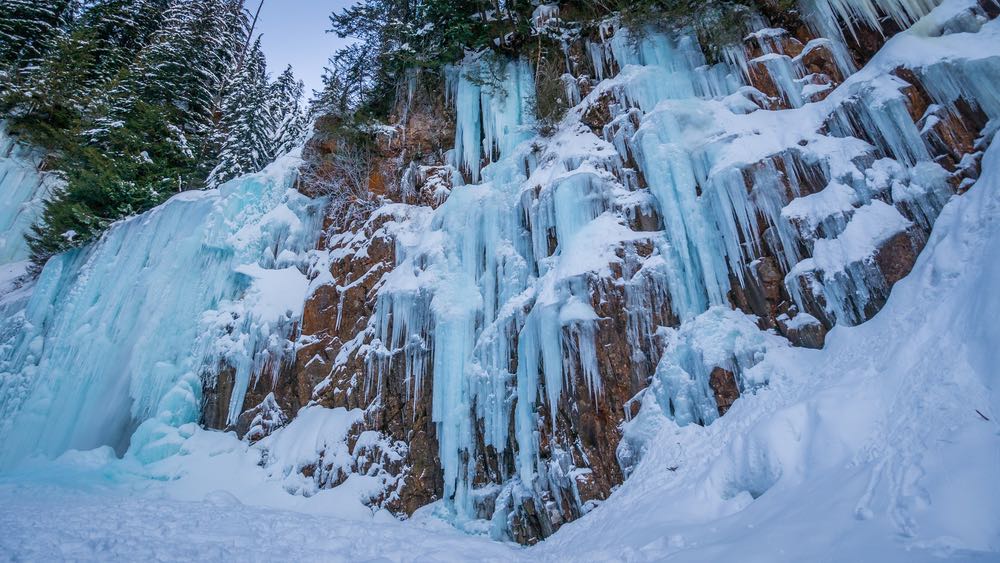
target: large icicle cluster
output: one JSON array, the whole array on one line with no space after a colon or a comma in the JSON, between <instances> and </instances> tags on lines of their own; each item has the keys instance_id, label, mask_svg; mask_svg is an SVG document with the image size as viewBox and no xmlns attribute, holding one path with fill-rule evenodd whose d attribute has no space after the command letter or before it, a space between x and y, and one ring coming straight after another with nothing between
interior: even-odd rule
<instances>
[{"instance_id":1,"label":"large icicle cluster","mask_svg":"<svg viewBox=\"0 0 1000 563\"><path fill-rule=\"evenodd\" d=\"M787 344L761 328L786 334L869 319L908 265L890 264L889 250L916 254L966 162L942 165L939 134L942 121L997 118L999 97L986 86L1000 77L1000 59L992 28L974 35L985 23L984 17L917 26L893 40L901 45L855 74L837 20L884 12L904 26L927 14L932 5L816 3L810 22L827 35L786 53L787 32L765 26L746 39L761 56L751 59L740 49L729 50L726 63L708 64L692 36L601 27L602 40L586 45L588 61L571 64L596 76L552 138L535 136L531 114L534 77L528 63L471 58L449 72L448 91L458 119L451 162L471 183L455 187L440 208L402 225L396 234L395 267L380 283L368 345L353 348L368 357L367 397L380 398L393 364L402 361L407 393L414 405L430 393L448 514L468 529L482 529L484 517L495 535L506 536L525 503L537 498L551 522L586 511L590 505L577 488L593 462L565 426L583 409L601 409L611 375L603 366L610 315L597 313L621 293L629 347L627 366L652 392L612 407L623 421L632 405L658 409L678 424L709 424L728 408L718 397L750 391L767 380L744 377L765 349ZM984 44L980 59L906 51L906 41L935 37L944 53L969 37ZM827 56L834 76L819 76L806 70L816 56ZM627 472L641 446L628 439L620 461ZM754 87L762 74L775 87L774 98ZM977 13L969 2L955 11ZM433 389L421 388L429 370Z\"/></svg>"},{"instance_id":2,"label":"large icicle cluster","mask_svg":"<svg viewBox=\"0 0 1000 563\"><path fill-rule=\"evenodd\" d=\"M290 336L305 297L307 281L300 269L318 234L321 205L290 188L300 161L290 156L260 174L244 177L213 191L182 194L144 215L116 224L94 245L54 257L44 268L24 309L7 315L0 326L0 466L31 454L57 455L68 449L86 449L109 445L147 461L160 458L177 450L169 429L200 419L203 376L211 378L226 364L237 373L231 412L242 412L242 389L267 366L276 369L288 354Z\"/></svg>"}]
</instances>

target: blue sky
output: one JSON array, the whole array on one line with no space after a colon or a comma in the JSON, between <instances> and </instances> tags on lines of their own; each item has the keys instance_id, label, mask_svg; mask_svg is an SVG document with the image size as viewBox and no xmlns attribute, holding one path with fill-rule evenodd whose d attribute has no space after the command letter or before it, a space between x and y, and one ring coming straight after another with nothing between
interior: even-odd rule
<instances>
[{"instance_id":1,"label":"blue sky","mask_svg":"<svg viewBox=\"0 0 1000 563\"><path fill-rule=\"evenodd\" d=\"M298 77L305 82L307 94L321 86L320 77L328 59L343 42L333 34L325 33L329 26L329 13L353 4L355 0L265 0L256 31L263 34L263 46L268 59L268 68L273 75L281 72L287 64L292 64ZM259 0L247 0L247 6L251 11L256 10Z\"/></svg>"}]
</instances>

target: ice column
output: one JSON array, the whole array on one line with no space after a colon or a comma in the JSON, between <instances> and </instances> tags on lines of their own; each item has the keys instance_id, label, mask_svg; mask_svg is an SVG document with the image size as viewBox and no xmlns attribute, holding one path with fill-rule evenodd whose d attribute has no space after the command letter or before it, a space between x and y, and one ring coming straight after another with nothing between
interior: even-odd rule
<instances>
[{"instance_id":1,"label":"ice column","mask_svg":"<svg viewBox=\"0 0 1000 563\"><path fill-rule=\"evenodd\" d=\"M37 151L21 144L7 132L5 124L0 121L0 265L26 260L30 254L24 236L42 212L44 200L60 181L54 175L39 173L39 166L43 155Z\"/></svg>"}]
</instances>

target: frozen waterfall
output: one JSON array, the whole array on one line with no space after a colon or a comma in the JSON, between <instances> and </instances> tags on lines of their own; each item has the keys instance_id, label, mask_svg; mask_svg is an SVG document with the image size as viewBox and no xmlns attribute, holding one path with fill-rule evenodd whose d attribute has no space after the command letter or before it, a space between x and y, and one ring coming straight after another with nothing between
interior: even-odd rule
<instances>
[{"instance_id":1,"label":"frozen waterfall","mask_svg":"<svg viewBox=\"0 0 1000 563\"><path fill-rule=\"evenodd\" d=\"M549 139L530 131L534 78L527 61L496 64L474 56L448 73L448 92L458 118L451 162L472 183L455 187L444 204L397 239L396 266L378 290L367 397L376 397L392 361L404 361L408 388L416 402L423 370L433 369L432 403L449 516L462 525L483 518L482 499L496 494L495 484L476 485L477 450L488 448L512 462L499 468L504 489L492 514L494 533L501 535L508 508L503 494L531 494L574 471L567 453L541 459L539 439L542 424L553 427L565 396L602 393L604 382L598 365L595 279L616 279L624 288L633 356L654 355L645 402L680 424L713 422L720 414L709 380L713 369L725 369L744 393L768 382L744 376L767 350L789 345L784 339L760 330L755 318L733 310L733 292L754 285L761 259L774 259L797 322L819 324L811 309L831 324L862 323L875 294L889 289L872 262L880 243L930 226L953 192L944 169L931 155L928 136L909 115L904 81L888 73L893 63L878 60L854 75L839 34L814 40L805 49L827 48L846 80L823 100L808 97L819 90L806 82L801 61L767 47L764 56L749 62L740 52L729 52L727 63L708 64L695 38L651 31L636 38L623 28L587 48L598 82ZM997 58L925 64L916 50L908 61L940 108L953 112L958 98L976 100L988 118L996 118L996 94L984 91L984 83L1000 78ZM762 64L788 109L768 112L749 101L764 94L749 85L747 67ZM913 22L934 7L920 3L880 2L877 7L901 24ZM815 2L812 23L820 29L847 15L845 3ZM605 103L612 119L594 133L580 123L589 106ZM638 209L657 218L658 230L636 229L628 220ZM650 254L633 265L625 248L641 242ZM680 326L658 328L651 318L675 314ZM852 13L863 16L875 13L875 5L863 4ZM941 49L952 49L952 39L941 39Z\"/></svg>"},{"instance_id":2,"label":"frozen waterfall","mask_svg":"<svg viewBox=\"0 0 1000 563\"><path fill-rule=\"evenodd\" d=\"M4 123L0 121L0 266L26 260L30 254L24 236L41 212L44 200L58 182L57 177L39 172L39 167L43 156L36 150L22 144L9 134Z\"/></svg>"},{"instance_id":3,"label":"frozen waterfall","mask_svg":"<svg viewBox=\"0 0 1000 563\"><path fill-rule=\"evenodd\" d=\"M116 224L95 244L54 257L44 268L24 309L7 316L0 326L0 467L32 454L55 456L69 449L89 449L108 444L147 461L175 452L169 429L200 418L203 377L212 377L224 363L235 369L237 382L230 412L241 413L245 386L265 367L281 365L308 286L303 269L320 230L322 204L291 189L300 159L288 156L261 173L237 179L213 191L183 193L150 212Z\"/></svg>"}]
</instances>

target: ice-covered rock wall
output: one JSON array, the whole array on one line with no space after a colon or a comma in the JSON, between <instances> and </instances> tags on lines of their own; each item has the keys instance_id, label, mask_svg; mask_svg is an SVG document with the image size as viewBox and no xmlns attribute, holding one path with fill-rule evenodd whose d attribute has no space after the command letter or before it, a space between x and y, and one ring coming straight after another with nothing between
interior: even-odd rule
<instances>
[{"instance_id":1,"label":"ice-covered rock wall","mask_svg":"<svg viewBox=\"0 0 1000 563\"><path fill-rule=\"evenodd\" d=\"M336 324L315 314L302 329L314 339L299 383L313 384L311 397L328 405L367 408L366 424L410 443L402 498L444 499L441 512L466 529L535 542L604 499L642 457L645 414L654 409L681 424L709 424L768 378L746 375L766 350L791 344L821 347L827 328L866 321L879 310L894 283L909 272L944 202L970 185L992 133L1000 99L988 85L1000 79L1000 52L993 4L957 0L930 13L931 3L811 3L804 12L809 24L789 32L760 21L741 47L728 50L724 62L709 65L695 39L682 33L630 32L608 22L595 37L565 44L568 98L578 102L550 138L536 135L532 113L536 75L528 62L471 58L449 73L447 92L455 117L454 150L434 163L454 183L441 206L389 206L352 234L331 237L331 290L319 292L306 306L336 313ZM851 30L877 28L889 35L917 21L874 55ZM404 501L390 508L412 510Z\"/></svg>"},{"instance_id":2,"label":"ice-covered rock wall","mask_svg":"<svg viewBox=\"0 0 1000 563\"><path fill-rule=\"evenodd\" d=\"M365 472L372 480L367 502L405 515L437 500L434 510L467 531L533 544L598 506L638 466L658 423L710 425L770 379L757 365L768 352L793 345L822 347L827 329L865 322L879 311L894 283L909 273L943 205L973 182L1000 115L1000 8L992 1L948 0L940 7L918 2L844 0L803 4L805 22L763 10L744 42L710 64L696 39L683 31L627 30L608 20L593 34L564 34L565 96L574 104L549 136L533 116L540 74L531 61L472 56L447 72L444 96L421 104L418 74L406 85L398 132L380 129L369 189L384 205L358 220L321 214L322 203L291 189L300 160L292 157L214 191L179 195L154 211L115 225L97 244L52 259L22 305L0 323L0 466L33 455L110 445L142 461L162 459L182 447L179 426L199 420L214 428L234 428L256 443L270 477L297 484L289 492L311 494ZM337 140L318 135L309 145L314 173L340 148ZM562 26L560 7L549 3L532 19L540 34ZM744 483L748 496L761 495L772 479Z\"/></svg>"},{"instance_id":3,"label":"ice-covered rock wall","mask_svg":"<svg viewBox=\"0 0 1000 563\"><path fill-rule=\"evenodd\" d=\"M308 285L304 271L320 228L322 204L291 189L300 159L288 156L263 172L232 181L215 191L183 193L150 212L113 225L98 243L51 258L40 275L24 308L7 313L0 326L0 467L36 453L52 457L70 449L87 449L108 445L144 460L158 459L177 450L171 429L200 419L202 391L225 366L236 374L229 412L243 412L243 392L253 377L268 377L294 355L291 341Z\"/></svg>"}]
</instances>

